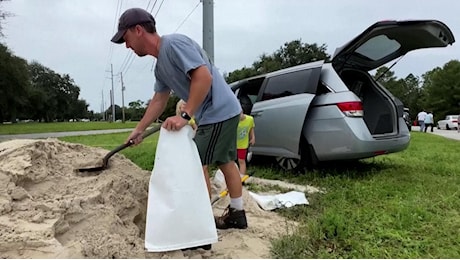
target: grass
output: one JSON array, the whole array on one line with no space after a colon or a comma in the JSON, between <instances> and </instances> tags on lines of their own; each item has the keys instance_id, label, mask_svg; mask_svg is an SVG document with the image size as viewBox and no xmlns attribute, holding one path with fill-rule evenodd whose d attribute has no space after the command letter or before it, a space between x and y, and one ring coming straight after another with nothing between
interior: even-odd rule
<instances>
[{"instance_id":1,"label":"grass","mask_svg":"<svg viewBox=\"0 0 460 260\"><path fill-rule=\"evenodd\" d=\"M381 156L351 164L336 164L320 167L303 175L284 173L266 164L253 164L249 166L257 177L286 180L294 183L314 185L325 189L327 193L308 196L310 205L278 210L279 214L301 223L297 230L288 232L277 240L272 241L272 258L460 258L460 173L459 152L460 142L434 135L412 132L412 139L409 148L402 152ZM157 136L151 137L138 147L121 151L142 169L152 170ZM127 133L106 135L60 138L63 140L111 149L123 142Z\"/></svg>"},{"instance_id":2,"label":"grass","mask_svg":"<svg viewBox=\"0 0 460 260\"><path fill-rule=\"evenodd\" d=\"M0 135L19 134L41 133L54 132L78 131L93 130L118 129L129 128L134 128L138 122L113 123L107 122L64 122L42 123L35 123L28 123L6 124L0 124Z\"/></svg>"},{"instance_id":3,"label":"grass","mask_svg":"<svg viewBox=\"0 0 460 260\"><path fill-rule=\"evenodd\" d=\"M124 155L131 160L141 168L145 170L152 170L155 155L155 151L158 139L159 133L156 133L144 139L142 143L137 146L129 147L119 152ZM99 135L77 136L73 136L58 138L61 140L74 143L80 143L86 145L96 147L100 147L109 150L111 150L124 143L129 135L129 132L125 133L105 134Z\"/></svg>"}]
</instances>

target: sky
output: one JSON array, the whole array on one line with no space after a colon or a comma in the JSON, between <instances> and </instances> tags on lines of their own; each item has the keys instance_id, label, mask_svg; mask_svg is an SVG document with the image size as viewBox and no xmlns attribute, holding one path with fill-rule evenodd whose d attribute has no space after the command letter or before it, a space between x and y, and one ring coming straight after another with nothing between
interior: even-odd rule
<instances>
[{"instance_id":1,"label":"sky","mask_svg":"<svg viewBox=\"0 0 460 260\"><path fill-rule=\"evenodd\" d=\"M10 0L1 3L1 9L15 15L2 22L4 38L0 39L14 54L30 62L36 61L60 74L68 74L80 89L80 98L87 101L90 110L97 112L110 106L109 94L113 84L115 103L122 106L121 75L126 89L124 93L124 105L137 100L146 101L152 97L155 78L153 74L154 58L150 56L138 57L123 45L117 45L109 42L116 30L119 16L125 10L132 7L140 7L152 12L157 22L157 30L160 35L179 33L187 35L202 45L202 5L199 0L18 0ZM456 38L460 37L460 0L388 0L382 1L360 0L214 0L214 61L221 73L228 73L244 67L250 67L263 54L272 54L282 47L284 43L300 39L302 43L326 45L328 54L332 56L336 48L343 45L377 21L386 20L412 20L435 19L444 22L452 31ZM437 67L441 67L450 60L460 60L460 42L444 48L436 48L413 51L408 54L392 69L398 78L403 78L410 73L418 76Z\"/></svg>"}]
</instances>

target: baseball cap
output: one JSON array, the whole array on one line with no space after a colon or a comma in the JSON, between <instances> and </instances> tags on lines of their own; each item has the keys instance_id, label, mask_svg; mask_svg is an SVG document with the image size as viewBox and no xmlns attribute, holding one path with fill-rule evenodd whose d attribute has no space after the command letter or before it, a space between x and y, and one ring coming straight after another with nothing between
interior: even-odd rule
<instances>
[{"instance_id":1,"label":"baseball cap","mask_svg":"<svg viewBox=\"0 0 460 260\"><path fill-rule=\"evenodd\" d=\"M146 23L151 22L155 25L155 19L150 13L145 10L141 8L132 8L126 10L119 18L118 30L116 34L112 37L111 41L115 43L120 44L124 42L123 36L128 29L138 24Z\"/></svg>"}]
</instances>

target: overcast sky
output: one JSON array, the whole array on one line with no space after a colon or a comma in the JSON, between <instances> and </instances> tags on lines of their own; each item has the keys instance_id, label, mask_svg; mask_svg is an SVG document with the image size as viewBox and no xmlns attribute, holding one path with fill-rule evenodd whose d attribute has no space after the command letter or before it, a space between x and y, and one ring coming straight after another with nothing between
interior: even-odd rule
<instances>
[{"instance_id":1,"label":"overcast sky","mask_svg":"<svg viewBox=\"0 0 460 260\"><path fill-rule=\"evenodd\" d=\"M139 100L145 101L152 97L154 80L152 69L154 58L149 56L141 58L134 55L123 45L112 44L110 40L116 29L119 14L130 7L141 7L151 10L157 21L157 29L160 35L170 34L176 32L185 34L202 44L202 5L198 0L16 0L2 2L2 9L15 15L5 20L3 32L6 38L0 39L16 55L30 61L34 60L60 74L69 74L81 89L80 98L86 100L90 105L89 109L100 113L103 93L106 108L110 105L109 92L111 88L110 65L113 64L115 97L115 103L121 106L121 86L119 72L123 71L123 79L126 87L125 96L125 107L130 101ZM460 33L460 0L387 0L383 1L355 0L214 0L214 55L216 64L222 73L250 66L264 53L271 54L280 48L284 43L299 39L304 43L326 44L328 54L332 55L336 48L346 43L376 21L384 20L437 19L448 25L458 40ZM460 47L458 42L446 48L426 49L412 52L405 56L393 69L398 77L404 77L411 73L418 76L453 59L460 59Z\"/></svg>"}]
</instances>

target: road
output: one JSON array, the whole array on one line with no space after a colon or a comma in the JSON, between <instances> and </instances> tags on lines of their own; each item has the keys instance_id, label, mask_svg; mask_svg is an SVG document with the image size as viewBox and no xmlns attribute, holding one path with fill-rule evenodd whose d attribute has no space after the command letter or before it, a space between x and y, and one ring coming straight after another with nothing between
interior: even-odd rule
<instances>
[{"instance_id":1,"label":"road","mask_svg":"<svg viewBox=\"0 0 460 260\"><path fill-rule=\"evenodd\" d=\"M7 135L0 135L0 142L8 140L17 139L32 139L51 138L55 138L67 136L91 135L100 134L104 134L124 132L129 132L134 130L130 128L128 129L121 129L101 130L81 131L63 132L45 133L29 134ZM434 132L428 132L426 133L439 135L448 138L458 140L460 141L460 134L455 130L441 130L434 128ZM412 131L419 131L420 128L417 126L412 126Z\"/></svg>"},{"instance_id":2,"label":"road","mask_svg":"<svg viewBox=\"0 0 460 260\"><path fill-rule=\"evenodd\" d=\"M133 130L134 129L128 128L130 129L120 129L98 130L82 131L60 132L44 133L28 134L6 135L0 135L0 142L15 139L34 139L51 138L55 138L67 136L79 136L84 135L107 134L112 133L129 132Z\"/></svg>"},{"instance_id":3,"label":"road","mask_svg":"<svg viewBox=\"0 0 460 260\"><path fill-rule=\"evenodd\" d=\"M432 131L431 133L429 128L426 133L433 134L441 136L452 139L459 140L460 142L460 133L455 130L441 130L434 127L433 132ZM412 126L412 132L421 130L420 129L420 127L418 126Z\"/></svg>"}]
</instances>

